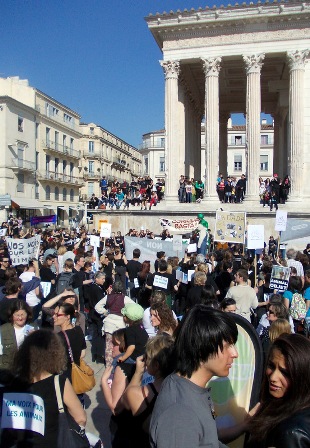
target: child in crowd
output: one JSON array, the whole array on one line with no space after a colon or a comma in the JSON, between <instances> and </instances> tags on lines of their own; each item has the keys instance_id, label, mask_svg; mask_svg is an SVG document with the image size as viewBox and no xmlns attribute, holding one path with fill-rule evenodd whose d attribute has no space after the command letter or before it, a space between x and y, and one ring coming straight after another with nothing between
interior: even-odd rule
<instances>
[{"instance_id":1,"label":"child in crowd","mask_svg":"<svg viewBox=\"0 0 310 448\"><path fill-rule=\"evenodd\" d=\"M118 362L122 363L124 362L131 363L131 364L135 363L137 357L143 355L145 351L146 343L148 339L148 335L142 324L144 309L139 305L135 303L127 303L124 308L122 308L121 312L124 317L124 322L128 325L125 329L124 340L125 338L126 349L125 353L119 357Z\"/></svg>"}]
</instances>

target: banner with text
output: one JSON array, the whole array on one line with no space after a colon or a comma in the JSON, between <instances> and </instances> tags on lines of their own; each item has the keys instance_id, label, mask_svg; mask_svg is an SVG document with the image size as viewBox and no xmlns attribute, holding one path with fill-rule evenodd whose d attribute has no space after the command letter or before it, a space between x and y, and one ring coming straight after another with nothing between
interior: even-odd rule
<instances>
[{"instance_id":1,"label":"banner with text","mask_svg":"<svg viewBox=\"0 0 310 448\"><path fill-rule=\"evenodd\" d=\"M217 211L216 214L215 228L214 237L214 241L235 243L244 244L245 237L246 212L237 212Z\"/></svg>"},{"instance_id":2,"label":"banner with text","mask_svg":"<svg viewBox=\"0 0 310 448\"><path fill-rule=\"evenodd\" d=\"M6 238L7 245L10 258L12 265L15 266L21 264L28 264L29 260L34 258L38 259L39 250L40 246L41 238L39 234L33 237L28 239L15 239L7 237Z\"/></svg>"},{"instance_id":3,"label":"banner with text","mask_svg":"<svg viewBox=\"0 0 310 448\"><path fill-rule=\"evenodd\" d=\"M179 220L173 220L164 218L160 218L160 222L161 226L167 228L169 231L183 233L187 233L197 229L199 222L200 222L198 218L187 219Z\"/></svg>"},{"instance_id":4,"label":"banner with text","mask_svg":"<svg viewBox=\"0 0 310 448\"><path fill-rule=\"evenodd\" d=\"M132 255L133 249L138 248L141 250L140 261L149 260L151 263L151 270L153 270L153 266L155 261L157 257L156 254L160 251L165 251L166 257L173 256L177 256L181 259L184 255L185 250L187 247L186 240L184 240L184 244L182 244L182 249L179 251L173 251L173 241L158 240L152 239L129 237L125 237L125 250L127 259L131 259Z\"/></svg>"},{"instance_id":5,"label":"banner with text","mask_svg":"<svg viewBox=\"0 0 310 448\"><path fill-rule=\"evenodd\" d=\"M56 224L57 220L57 216L55 215L49 215L47 216L39 216L31 217L30 220L31 226L44 223L45 224Z\"/></svg>"}]
</instances>

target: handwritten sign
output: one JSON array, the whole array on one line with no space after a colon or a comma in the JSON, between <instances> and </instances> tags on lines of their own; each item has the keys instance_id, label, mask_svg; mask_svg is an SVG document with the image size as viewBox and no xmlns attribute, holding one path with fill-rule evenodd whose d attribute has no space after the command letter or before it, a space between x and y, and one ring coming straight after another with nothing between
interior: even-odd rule
<instances>
[{"instance_id":1,"label":"handwritten sign","mask_svg":"<svg viewBox=\"0 0 310 448\"><path fill-rule=\"evenodd\" d=\"M280 292L284 292L288 287L289 278L290 274L290 269L289 267L277 266L273 266L271 275L270 284L270 289L275 289Z\"/></svg>"},{"instance_id":2,"label":"handwritten sign","mask_svg":"<svg viewBox=\"0 0 310 448\"><path fill-rule=\"evenodd\" d=\"M45 411L44 402L42 398L36 395L25 393L4 393L3 396L2 409L1 426L2 428L21 429L31 430L44 436L45 430Z\"/></svg>"},{"instance_id":3,"label":"handwritten sign","mask_svg":"<svg viewBox=\"0 0 310 448\"><path fill-rule=\"evenodd\" d=\"M219 241L222 243L239 243L244 244L245 232L246 212L235 212L217 211L216 214L215 224L214 241Z\"/></svg>"},{"instance_id":4,"label":"handwritten sign","mask_svg":"<svg viewBox=\"0 0 310 448\"><path fill-rule=\"evenodd\" d=\"M111 235L111 224L109 223L103 223L101 224L100 233L100 237L109 238Z\"/></svg>"},{"instance_id":5,"label":"handwritten sign","mask_svg":"<svg viewBox=\"0 0 310 448\"><path fill-rule=\"evenodd\" d=\"M264 225L248 225L247 230L247 248L250 249L259 249L264 248Z\"/></svg>"},{"instance_id":6,"label":"handwritten sign","mask_svg":"<svg viewBox=\"0 0 310 448\"><path fill-rule=\"evenodd\" d=\"M168 283L168 278L159 275L155 275L154 277L153 286L156 287L161 287L159 288L167 289Z\"/></svg>"},{"instance_id":7,"label":"handwritten sign","mask_svg":"<svg viewBox=\"0 0 310 448\"><path fill-rule=\"evenodd\" d=\"M287 221L287 211L285 210L277 210L276 214L275 229L277 231L286 231Z\"/></svg>"},{"instance_id":8,"label":"handwritten sign","mask_svg":"<svg viewBox=\"0 0 310 448\"><path fill-rule=\"evenodd\" d=\"M33 258L38 258L39 251L41 239L40 234L28 239L15 239L7 237L6 238L9 254L13 266L21 264L28 264L29 260Z\"/></svg>"}]
</instances>

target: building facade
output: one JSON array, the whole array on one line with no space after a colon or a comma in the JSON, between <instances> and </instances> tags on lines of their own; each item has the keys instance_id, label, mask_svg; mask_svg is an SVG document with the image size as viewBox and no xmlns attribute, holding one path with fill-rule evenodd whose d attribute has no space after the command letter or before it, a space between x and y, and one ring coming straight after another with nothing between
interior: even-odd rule
<instances>
[{"instance_id":1,"label":"building facade","mask_svg":"<svg viewBox=\"0 0 310 448\"><path fill-rule=\"evenodd\" d=\"M150 30L163 53L162 65L165 77L166 181L166 200L176 201L177 184L180 171L193 178L201 171L201 160L198 156L200 147L200 124L204 118L206 123L205 156L207 170L206 177L206 198L218 200L214 187L219 170L227 176L227 128L229 116L234 113L243 113L246 118L246 171L248 175L247 200L256 201L258 196L258 180L260 169L260 113L272 114L274 122L274 144L273 163L281 177L287 174L291 177L291 188L290 201L310 200L310 184L306 181L310 163L310 68L308 63L310 51L310 1L301 2L294 2L238 4L211 8L203 8L152 15L146 18Z\"/></svg>"},{"instance_id":2,"label":"building facade","mask_svg":"<svg viewBox=\"0 0 310 448\"><path fill-rule=\"evenodd\" d=\"M142 142L139 146L139 149L142 156L142 175L151 177L153 180L160 179L165 177L165 130L159 130L153 132L147 133L142 136Z\"/></svg>"},{"instance_id":3,"label":"building facade","mask_svg":"<svg viewBox=\"0 0 310 448\"><path fill-rule=\"evenodd\" d=\"M107 180L111 183L115 180L121 182L125 180L130 183L132 179L141 176L142 168L142 155L132 146L100 126L91 123L80 125L81 138L80 142L81 148L81 157L79 167L84 182L81 191L81 200L85 201L90 198L93 193L97 196L101 194L100 183L102 176L106 176Z\"/></svg>"}]
</instances>

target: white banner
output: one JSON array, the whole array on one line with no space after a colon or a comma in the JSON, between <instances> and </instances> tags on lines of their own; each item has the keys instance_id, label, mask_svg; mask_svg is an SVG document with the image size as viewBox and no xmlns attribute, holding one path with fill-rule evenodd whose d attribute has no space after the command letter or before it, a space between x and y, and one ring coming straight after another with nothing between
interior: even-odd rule
<instances>
[{"instance_id":1,"label":"white banner","mask_svg":"<svg viewBox=\"0 0 310 448\"><path fill-rule=\"evenodd\" d=\"M30 259L34 258L38 259L39 252L41 239L40 234L28 239L18 239L6 237L7 244L10 258L12 265L15 266L21 264L28 264Z\"/></svg>"},{"instance_id":2,"label":"white banner","mask_svg":"<svg viewBox=\"0 0 310 448\"><path fill-rule=\"evenodd\" d=\"M237 212L217 211L216 214L215 228L214 237L214 241L224 242L239 243L244 244L245 238L245 234L246 212Z\"/></svg>"},{"instance_id":3,"label":"white banner","mask_svg":"<svg viewBox=\"0 0 310 448\"><path fill-rule=\"evenodd\" d=\"M247 230L247 248L250 249L260 249L264 248L264 225L248 225Z\"/></svg>"},{"instance_id":4,"label":"white banner","mask_svg":"<svg viewBox=\"0 0 310 448\"><path fill-rule=\"evenodd\" d=\"M277 210L276 214L275 229L277 231L286 231L287 221L287 211L285 210Z\"/></svg>"},{"instance_id":5,"label":"white banner","mask_svg":"<svg viewBox=\"0 0 310 448\"><path fill-rule=\"evenodd\" d=\"M180 259L184 257L184 253L187 246L183 241L187 242L189 240L183 240L182 244L182 251L173 251L173 241L159 240L143 238L131 237L125 237L125 251L127 259L131 259L133 255L133 249L139 248L141 252L140 259L140 263L148 259L151 263L151 270L153 270L154 263L157 257L156 253L160 251L165 251L166 257L173 256L178 256Z\"/></svg>"},{"instance_id":6,"label":"white banner","mask_svg":"<svg viewBox=\"0 0 310 448\"><path fill-rule=\"evenodd\" d=\"M174 232L187 233L192 231L196 229L197 228L200 221L198 218L189 219L177 220L173 220L164 218L160 218L160 222L162 226Z\"/></svg>"},{"instance_id":7,"label":"white banner","mask_svg":"<svg viewBox=\"0 0 310 448\"><path fill-rule=\"evenodd\" d=\"M182 249L182 235L175 234L174 236L173 234L173 250L176 251L181 251Z\"/></svg>"},{"instance_id":8,"label":"white banner","mask_svg":"<svg viewBox=\"0 0 310 448\"><path fill-rule=\"evenodd\" d=\"M109 238L110 238L111 234L111 224L109 223L101 223L100 232L100 237Z\"/></svg>"}]
</instances>

